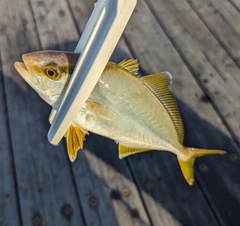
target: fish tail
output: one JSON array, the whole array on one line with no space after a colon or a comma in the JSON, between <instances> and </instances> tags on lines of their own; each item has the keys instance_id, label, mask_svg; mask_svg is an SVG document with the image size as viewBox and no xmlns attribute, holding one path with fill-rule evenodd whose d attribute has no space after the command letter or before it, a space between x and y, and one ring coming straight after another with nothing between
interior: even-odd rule
<instances>
[{"instance_id":1,"label":"fish tail","mask_svg":"<svg viewBox=\"0 0 240 226\"><path fill-rule=\"evenodd\" d=\"M182 160L179 156L178 159L178 161L182 172L184 177L188 183L189 185L193 185L194 181L194 162L196 157L205 156L203 155L220 154L224 154L227 152L220 150L215 150L199 149L195 148L185 147L185 151L186 150L188 154L187 153L188 158L186 160Z\"/></svg>"}]
</instances>

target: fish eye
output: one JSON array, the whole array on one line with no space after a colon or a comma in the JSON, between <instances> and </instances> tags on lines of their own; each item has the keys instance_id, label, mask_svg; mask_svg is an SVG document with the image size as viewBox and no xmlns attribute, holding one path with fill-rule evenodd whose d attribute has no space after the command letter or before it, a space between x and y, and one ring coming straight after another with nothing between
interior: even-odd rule
<instances>
[{"instance_id":1,"label":"fish eye","mask_svg":"<svg viewBox=\"0 0 240 226\"><path fill-rule=\"evenodd\" d=\"M55 72L53 70L49 69L48 68L47 73L49 76L54 76L55 74Z\"/></svg>"},{"instance_id":2,"label":"fish eye","mask_svg":"<svg viewBox=\"0 0 240 226\"><path fill-rule=\"evenodd\" d=\"M50 67L46 67L45 69L45 73L48 78L55 80L59 78L59 73L57 69Z\"/></svg>"}]
</instances>

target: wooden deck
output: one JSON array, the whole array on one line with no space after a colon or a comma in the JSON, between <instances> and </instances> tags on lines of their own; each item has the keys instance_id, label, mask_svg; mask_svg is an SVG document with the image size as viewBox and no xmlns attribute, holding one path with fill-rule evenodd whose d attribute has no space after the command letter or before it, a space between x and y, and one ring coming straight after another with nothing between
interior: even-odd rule
<instances>
[{"instance_id":1,"label":"wooden deck","mask_svg":"<svg viewBox=\"0 0 240 226\"><path fill-rule=\"evenodd\" d=\"M167 70L173 74L173 88L185 127L185 144L194 147L222 149L229 153L224 156L209 156L198 159L195 164L195 184L191 187L184 181L175 156L166 152L150 152L129 157L119 161L115 142L93 134L87 137L84 150L80 152L77 161L73 164L69 162L64 141L57 148L47 142L47 133L49 128L48 117L51 109L19 76L13 66L15 60L20 60L23 53L44 49L52 49L73 51L93 8L94 0L0 0L0 191L0 226L163 226L240 226L240 4L238 0L138 0L138 4L112 58L116 62L129 57L139 58L142 74L149 74Z\"/></svg>"}]
</instances>

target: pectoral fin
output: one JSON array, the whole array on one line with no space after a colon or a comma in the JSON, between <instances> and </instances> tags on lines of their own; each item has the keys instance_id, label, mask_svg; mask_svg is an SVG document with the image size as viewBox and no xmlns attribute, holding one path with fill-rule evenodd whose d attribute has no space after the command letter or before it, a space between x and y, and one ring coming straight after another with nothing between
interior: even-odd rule
<instances>
[{"instance_id":1,"label":"pectoral fin","mask_svg":"<svg viewBox=\"0 0 240 226\"><path fill-rule=\"evenodd\" d=\"M86 130L78 126L72 125L70 125L70 126L66 133L66 139L68 155L71 162L73 162L76 160L77 156L77 154L78 150L83 148L83 142L85 139L85 135L89 134L88 133Z\"/></svg>"},{"instance_id":2,"label":"pectoral fin","mask_svg":"<svg viewBox=\"0 0 240 226\"><path fill-rule=\"evenodd\" d=\"M150 149L142 148L138 148L128 147L121 144L118 145L119 154L119 158L121 159L130 155L139 153L143 152L150 151Z\"/></svg>"},{"instance_id":3,"label":"pectoral fin","mask_svg":"<svg viewBox=\"0 0 240 226\"><path fill-rule=\"evenodd\" d=\"M96 102L88 100L86 103L87 103L88 110L90 111L98 117L108 121L111 120L115 119L117 116L116 112Z\"/></svg>"}]
</instances>

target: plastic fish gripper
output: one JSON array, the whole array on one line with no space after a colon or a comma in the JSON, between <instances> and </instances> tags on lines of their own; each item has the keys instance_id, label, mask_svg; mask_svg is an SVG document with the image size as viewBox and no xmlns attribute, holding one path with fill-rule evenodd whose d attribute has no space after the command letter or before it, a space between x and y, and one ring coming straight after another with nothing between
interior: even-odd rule
<instances>
[{"instance_id":1,"label":"plastic fish gripper","mask_svg":"<svg viewBox=\"0 0 240 226\"><path fill-rule=\"evenodd\" d=\"M92 91L100 77L110 57L118 42L129 19L136 5L137 0L99 0L96 5L91 15L74 52L81 53L71 78L65 90L59 99L58 107L54 107L50 115L49 120L52 125L51 126L48 133L48 139L51 144L58 145L72 122Z\"/></svg>"}]
</instances>

